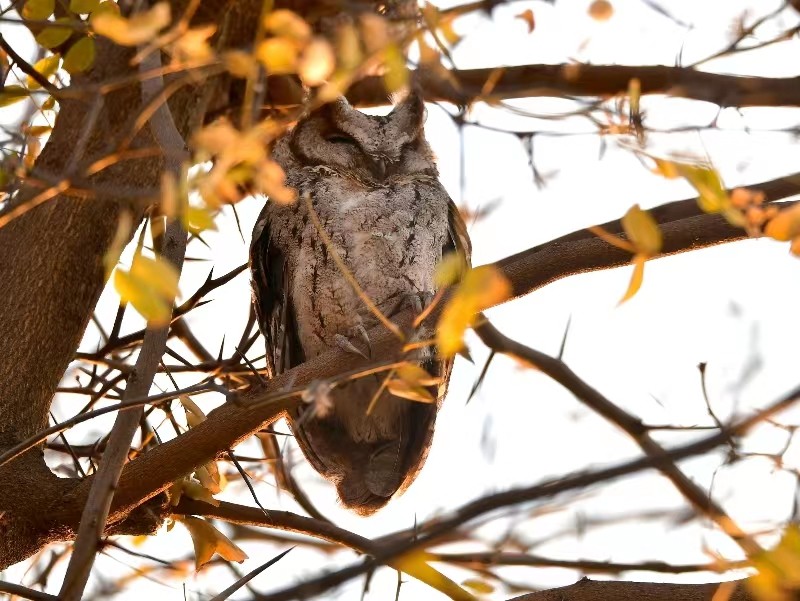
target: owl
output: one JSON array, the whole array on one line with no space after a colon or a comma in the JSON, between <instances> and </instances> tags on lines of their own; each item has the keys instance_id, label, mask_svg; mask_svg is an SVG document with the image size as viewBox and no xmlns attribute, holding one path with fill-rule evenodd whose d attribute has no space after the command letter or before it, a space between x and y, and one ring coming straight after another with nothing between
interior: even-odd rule
<instances>
[{"instance_id":1,"label":"owl","mask_svg":"<svg viewBox=\"0 0 800 601\"><path fill-rule=\"evenodd\" d=\"M429 304L435 293L434 271L444 254L456 252L469 262L470 242L458 210L439 181L437 168L423 129L425 106L419 94L411 93L386 116L370 116L351 107L343 97L311 113L275 144L272 155L285 171L288 185L297 191L298 200L291 205L267 202L254 228L250 257L255 310L266 341L268 369L274 376L335 347L354 352L369 354L368 331L380 323L363 299L365 294L388 319L409 307L418 312ZM432 438L435 420L450 376L451 361L438 359L433 349L424 349L413 358L441 383L431 392L436 404L413 402L382 392L369 415L366 408L381 389L386 373L359 378L334 387L328 395L329 409L324 415L306 403L288 414L289 424L302 451L315 470L335 485L342 505L363 515L372 514L412 483L424 463ZM336 263L334 251L358 284L359 293ZM309 201L329 240L326 244L308 210Z\"/></svg>"}]
</instances>

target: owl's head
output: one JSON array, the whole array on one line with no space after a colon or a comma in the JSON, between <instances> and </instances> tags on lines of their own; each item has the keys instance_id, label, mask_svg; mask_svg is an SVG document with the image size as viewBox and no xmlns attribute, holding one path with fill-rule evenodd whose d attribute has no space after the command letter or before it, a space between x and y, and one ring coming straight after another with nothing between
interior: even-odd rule
<instances>
[{"instance_id":1,"label":"owl's head","mask_svg":"<svg viewBox=\"0 0 800 601\"><path fill-rule=\"evenodd\" d=\"M378 185L389 184L394 177L421 175L436 177L437 172L432 152L424 136L425 106L418 93L410 93L406 98L396 105L389 115L383 116L368 115L355 109L343 98L325 105L299 122L287 139L292 155L304 166L324 166L363 182Z\"/></svg>"}]
</instances>

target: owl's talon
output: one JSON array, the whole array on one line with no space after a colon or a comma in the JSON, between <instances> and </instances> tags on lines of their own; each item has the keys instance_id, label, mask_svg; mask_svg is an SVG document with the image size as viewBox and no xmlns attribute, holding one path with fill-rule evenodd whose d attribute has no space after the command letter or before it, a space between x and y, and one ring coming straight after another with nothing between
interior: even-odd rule
<instances>
[{"instance_id":1,"label":"owl's talon","mask_svg":"<svg viewBox=\"0 0 800 601\"><path fill-rule=\"evenodd\" d=\"M334 341L339 348L347 352L359 355L365 359L369 359L370 358L361 351L361 350L354 346L348 338L341 334L336 334L334 337Z\"/></svg>"}]
</instances>

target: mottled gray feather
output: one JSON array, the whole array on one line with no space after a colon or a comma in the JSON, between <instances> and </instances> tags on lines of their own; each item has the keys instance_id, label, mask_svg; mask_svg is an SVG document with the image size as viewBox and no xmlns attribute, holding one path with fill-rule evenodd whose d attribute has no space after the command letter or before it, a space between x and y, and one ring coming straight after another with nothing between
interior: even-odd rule
<instances>
[{"instance_id":1,"label":"mottled gray feather","mask_svg":"<svg viewBox=\"0 0 800 601\"><path fill-rule=\"evenodd\" d=\"M383 313L390 316L408 305L413 296L426 302L435 294L434 270L444 253L459 252L469 261L470 247L466 229L457 210L439 181L434 159L423 134L424 103L413 93L387 117L368 116L350 107L344 100L329 104L298 123L292 131L277 142L272 156L286 171L288 185L296 189L300 200L290 206L267 202L254 231L251 259L255 305L266 340L268 365L273 376L336 346L337 334L358 343L360 329L374 328L378 321L339 270L307 212L305 197L309 198L336 251L364 291ZM422 350L419 361L431 374L442 378L436 406L410 402L384 392L370 416L365 411L385 375L364 377L332 390L333 409L326 418L305 416L303 407L290 416L292 428L300 447L317 471L335 483L343 504L365 515L379 509L398 491L409 485L423 464L431 440L435 417L449 378L451 362L437 360L430 349Z\"/></svg>"}]
</instances>

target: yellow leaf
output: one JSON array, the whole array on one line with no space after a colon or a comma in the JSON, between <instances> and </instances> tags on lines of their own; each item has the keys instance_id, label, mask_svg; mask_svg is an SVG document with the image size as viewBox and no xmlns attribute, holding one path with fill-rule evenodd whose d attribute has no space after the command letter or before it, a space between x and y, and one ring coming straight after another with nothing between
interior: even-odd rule
<instances>
[{"instance_id":1,"label":"yellow leaf","mask_svg":"<svg viewBox=\"0 0 800 601\"><path fill-rule=\"evenodd\" d=\"M134 260L129 273L119 269L115 272L114 283L117 291L122 299L131 303L136 310L147 320L149 325L155 327L166 325L170 321L172 304L177 294L179 273L174 266L162 258L154 259L137 255Z\"/></svg>"},{"instance_id":2,"label":"yellow leaf","mask_svg":"<svg viewBox=\"0 0 800 601\"><path fill-rule=\"evenodd\" d=\"M220 501L214 498L211 492L197 481L190 478L185 478L180 485L181 492L190 498L210 504L216 507L220 506Z\"/></svg>"},{"instance_id":3,"label":"yellow leaf","mask_svg":"<svg viewBox=\"0 0 800 601\"><path fill-rule=\"evenodd\" d=\"M403 379L397 378L392 378L387 384L387 389L392 395L409 400L424 403L434 403L436 400L428 390L421 386L413 384Z\"/></svg>"},{"instance_id":4,"label":"yellow leaf","mask_svg":"<svg viewBox=\"0 0 800 601\"><path fill-rule=\"evenodd\" d=\"M119 15L110 10L95 11L92 15L90 22L95 32L108 38L120 45L133 46L145 43L154 39L160 30L169 25L171 21L170 5L166 2L159 2L147 11L138 12L128 19Z\"/></svg>"},{"instance_id":5,"label":"yellow leaf","mask_svg":"<svg viewBox=\"0 0 800 601\"><path fill-rule=\"evenodd\" d=\"M26 151L23 160L24 167L29 170L33 168L35 161L41 150L41 143L36 137L27 139Z\"/></svg>"},{"instance_id":6,"label":"yellow leaf","mask_svg":"<svg viewBox=\"0 0 800 601\"><path fill-rule=\"evenodd\" d=\"M660 252L663 240L661 231L657 223L650 213L641 209L638 204L634 204L626 213L621 220L624 230L638 253L650 256L655 256Z\"/></svg>"},{"instance_id":7,"label":"yellow leaf","mask_svg":"<svg viewBox=\"0 0 800 601\"><path fill-rule=\"evenodd\" d=\"M100 0L70 0L69 10L74 13L81 14L86 14L91 13L96 10L100 3Z\"/></svg>"},{"instance_id":8,"label":"yellow leaf","mask_svg":"<svg viewBox=\"0 0 800 601\"><path fill-rule=\"evenodd\" d=\"M37 34L35 38L38 43L45 48L50 49L60 45L66 41L72 34L72 28L64 26L54 27L45 27L41 32ZM71 19L67 17L62 17L55 20L56 23L62 23L66 24L71 23Z\"/></svg>"},{"instance_id":9,"label":"yellow leaf","mask_svg":"<svg viewBox=\"0 0 800 601\"><path fill-rule=\"evenodd\" d=\"M141 280L146 282L153 288L155 292L171 302L177 296L179 275L175 266L170 263L166 260L160 257L153 259L139 255L133 259L131 270L131 275Z\"/></svg>"},{"instance_id":10,"label":"yellow leaf","mask_svg":"<svg viewBox=\"0 0 800 601\"><path fill-rule=\"evenodd\" d=\"M384 76L384 80L387 91L392 92L398 91L408 83L409 74L403 54L395 44L389 44L384 51L384 62L386 69Z\"/></svg>"},{"instance_id":11,"label":"yellow leaf","mask_svg":"<svg viewBox=\"0 0 800 601\"><path fill-rule=\"evenodd\" d=\"M759 555L750 558L758 572L746 581L756 597L762 601L794 601L797 597L797 592L800 588L800 532L797 525L790 525L779 542L774 548Z\"/></svg>"},{"instance_id":12,"label":"yellow leaf","mask_svg":"<svg viewBox=\"0 0 800 601\"><path fill-rule=\"evenodd\" d=\"M362 58L362 52L359 37L355 27L346 22L338 28L336 34L336 54L340 68L347 72L354 70L360 65Z\"/></svg>"},{"instance_id":13,"label":"yellow leaf","mask_svg":"<svg viewBox=\"0 0 800 601\"><path fill-rule=\"evenodd\" d=\"M437 288L442 288L456 283L460 281L468 268L465 258L460 253L452 252L444 256L442 260L436 267L434 279Z\"/></svg>"},{"instance_id":14,"label":"yellow leaf","mask_svg":"<svg viewBox=\"0 0 800 601\"><path fill-rule=\"evenodd\" d=\"M668 179L675 179L680 177L680 173L675 163L674 162L657 158L653 158L654 161L657 167L652 171Z\"/></svg>"},{"instance_id":15,"label":"yellow leaf","mask_svg":"<svg viewBox=\"0 0 800 601\"><path fill-rule=\"evenodd\" d=\"M170 171L163 171L161 178L161 196L159 204L160 212L170 220L174 219L181 211L180 192L176 176Z\"/></svg>"},{"instance_id":16,"label":"yellow leaf","mask_svg":"<svg viewBox=\"0 0 800 601\"><path fill-rule=\"evenodd\" d=\"M708 165L696 165L680 163L674 163L678 171L697 191L699 195L698 201L700 208L706 212L723 212L730 204L730 200L717 172Z\"/></svg>"},{"instance_id":17,"label":"yellow leaf","mask_svg":"<svg viewBox=\"0 0 800 601\"><path fill-rule=\"evenodd\" d=\"M275 161L269 160L265 160L259 165L258 170L255 175L255 183L257 188L270 198L270 200L281 204L289 204L295 201L297 197L296 191L292 188L285 186L285 174L282 168Z\"/></svg>"},{"instance_id":18,"label":"yellow leaf","mask_svg":"<svg viewBox=\"0 0 800 601\"><path fill-rule=\"evenodd\" d=\"M440 35L447 41L450 46L456 45L461 40L461 35L456 32L454 28L452 19L448 19L441 22L438 30Z\"/></svg>"},{"instance_id":19,"label":"yellow leaf","mask_svg":"<svg viewBox=\"0 0 800 601\"><path fill-rule=\"evenodd\" d=\"M51 96L49 96L42 105L42 110L50 110L54 109L55 105L55 99Z\"/></svg>"},{"instance_id":20,"label":"yellow leaf","mask_svg":"<svg viewBox=\"0 0 800 601\"><path fill-rule=\"evenodd\" d=\"M535 20L533 11L530 8L518 14L514 17L525 22L527 26L528 33L532 33L535 28Z\"/></svg>"},{"instance_id":21,"label":"yellow leaf","mask_svg":"<svg viewBox=\"0 0 800 601\"><path fill-rule=\"evenodd\" d=\"M494 592L494 587L486 581L477 579L467 579L462 582L462 585L467 587L476 592L476 593L488 595Z\"/></svg>"},{"instance_id":22,"label":"yellow leaf","mask_svg":"<svg viewBox=\"0 0 800 601\"><path fill-rule=\"evenodd\" d=\"M8 106L25 99L29 96L29 91L21 85L9 85L4 87L0 92L0 107Z\"/></svg>"},{"instance_id":23,"label":"yellow leaf","mask_svg":"<svg viewBox=\"0 0 800 601\"><path fill-rule=\"evenodd\" d=\"M229 121L222 119L209 124L194 135L193 142L194 146L213 155L221 154L228 149L235 148L238 144L240 133L233 127Z\"/></svg>"},{"instance_id":24,"label":"yellow leaf","mask_svg":"<svg viewBox=\"0 0 800 601\"><path fill-rule=\"evenodd\" d=\"M589 15L594 19L598 21L605 21L611 18L613 15L614 10L612 4L607 0L596 0L589 6Z\"/></svg>"},{"instance_id":25,"label":"yellow leaf","mask_svg":"<svg viewBox=\"0 0 800 601\"><path fill-rule=\"evenodd\" d=\"M179 519L189 531L193 542L196 559L196 565L197 571L216 554L229 561L234 561L240 563L249 557L242 550L207 521L194 517L183 517Z\"/></svg>"},{"instance_id":26,"label":"yellow leaf","mask_svg":"<svg viewBox=\"0 0 800 601\"><path fill-rule=\"evenodd\" d=\"M227 51L223 56L223 59L226 67L231 74L239 78L244 78L255 77L257 73L257 63L251 54L247 52L238 50Z\"/></svg>"},{"instance_id":27,"label":"yellow leaf","mask_svg":"<svg viewBox=\"0 0 800 601\"><path fill-rule=\"evenodd\" d=\"M342 71L337 71L332 76L330 80L318 88L316 97L319 102L324 104L335 100L344 94L351 84L351 77Z\"/></svg>"},{"instance_id":28,"label":"yellow leaf","mask_svg":"<svg viewBox=\"0 0 800 601\"><path fill-rule=\"evenodd\" d=\"M641 86L641 81L637 78L633 78L629 81L628 90L630 113L637 116L640 112Z\"/></svg>"},{"instance_id":29,"label":"yellow leaf","mask_svg":"<svg viewBox=\"0 0 800 601\"><path fill-rule=\"evenodd\" d=\"M22 15L25 19L34 20L44 20L48 18L53 14L55 6L55 0L27 0L22 9Z\"/></svg>"},{"instance_id":30,"label":"yellow leaf","mask_svg":"<svg viewBox=\"0 0 800 601\"><path fill-rule=\"evenodd\" d=\"M199 406L186 394L181 394L179 399L184 408L186 415L187 423L189 427L193 427L206 420L205 414Z\"/></svg>"},{"instance_id":31,"label":"yellow leaf","mask_svg":"<svg viewBox=\"0 0 800 601\"><path fill-rule=\"evenodd\" d=\"M220 485L221 479L217 463L212 461L202 466L195 471L195 476L202 486L212 494L217 494L221 492L222 488Z\"/></svg>"},{"instance_id":32,"label":"yellow leaf","mask_svg":"<svg viewBox=\"0 0 800 601\"><path fill-rule=\"evenodd\" d=\"M323 38L317 37L305 48L298 66L298 73L305 84L309 86L317 86L322 84L329 78L335 67L335 56L332 48L329 42Z\"/></svg>"},{"instance_id":33,"label":"yellow leaf","mask_svg":"<svg viewBox=\"0 0 800 601\"><path fill-rule=\"evenodd\" d=\"M171 506L177 506L183 494L185 484L188 479L189 478L185 477L174 482L167 491L167 493ZM168 531L171 530L172 523L168 528Z\"/></svg>"},{"instance_id":34,"label":"yellow leaf","mask_svg":"<svg viewBox=\"0 0 800 601\"><path fill-rule=\"evenodd\" d=\"M206 208L201 207L189 206L185 211L183 215L183 223L186 230L194 234L200 233L206 230L217 230L216 226L214 222L214 215Z\"/></svg>"},{"instance_id":35,"label":"yellow leaf","mask_svg":"<svg viewBox=\"0 0 800 601\"><path fill-rule=\"evenodd\" d=\"M49 79L59 68L61 57L59 54L53 54L41 59L34 64L34 69L46 79ZM27 75L26 82L28 89L33 90L42 87L35 79Z\"/></svg>"},{"instance_id":36,"label":"yellow leaf","mask_svg":"<svg viewBox=\"0 0 800 601\"><path fill-rule=\"evenodd\" d=\"M209 38L216 32L216 26L212 25L193 28L185 32L176 40L172 46L172 50L173 56L180 60L205 61L209 60L214 57L214 52L211 48L208 42Z\"/></svg>"},{"instance_id":37,"label":"yellow leaf","mask_svg":"<svg viewBox=\"0 0 800 601\"><path fill-rule=\"evenodd\" d=\"M423 551L413 551L394 560L391 566L425 583L456 601L477 601L473 595L430 565L426 560L428 555Z\"/></svg>"},{"instance_id":38,"label":"yellow leaf","mask_svg":"<svg viewBox=\"0 0 800 601\"><path fill-rule=\"evenodd\" d=\"M420 60L421 64L428 66L436 64L440 64L440 54L438 50L429 44L425 38L424 34L420 34L417 38L418 46L419 44Z\"/></svg>"},{"instance_id":39,"label":"yellow leaf","mask_svg":"<svg viewBox=\"0 0 800 601\"><path fill-rule=\"evenodd\" d=\"M100 2L96 9L92 11L92 15L98 15L104 13L108 13L119 16L121 13L120 9L117 3L111 0L105 0Z\"/></svg>"},{"instance_id":40,"label":"yellow leaf","mask_svg":"<svg viewBox=\"0 0 800 601\"><path fill-rule=\"evenodd\" d=\"M310 38L312 33L311 28L305 20L295 13L289 10L283 9L278 9L267 14L264 20L264 25L267 31L276 36L291 38L300 42L305 42Z\"/></svg>"},{"instance_id":41,"label":"yellow leaf","mask_svg":"<svg viewBox=\"0 0 800 601\"><path fill-rule=\"evenodd\" d=\"M482 266L466 272L461 283L443 311L438 324L436 338L440 353L444 356L451 356L464 349L463 336L466 329L472 325L477 313L509 298L513 291L510 283L500 270L493 266Z\"/></svg>"},{"instance_id":42,"label":"yellow leaf","mask_svg":"<svg viewBox=\"0 0 800 601\"><path fill-rule=\"evenodd\" d=\"M48 125L39 125L37 126L32 126L25 128L25 133L32 136L38 137L43 135L48 134L52 131L52 127Z\"/></svg>"},{"instance_id":43,"label":"yellow leaf","mask_svg":"<svg viewBox=\"0 0 800 601\"><path fill-rule=\"evenodd\" d=\"M259 44L256 54L257 59L261 62L270 74L283 74L294 73L297 69L298 56L299 50L296 42L289 38L285 37L279 37L265 40Z\"/></svg>"},{"instance_id":44,"label":"yellow leaf","mask_svg":"<svg viewBox=\"0 0 800 601\"><path fill-rule=\"evenodd\" d=\"M64 69L71 74L79 73L87 70L93 65L95 58L95 40L89 37L85 37L77 41L67 52L64 58Z\"/></svg>"},{"instance_id":45,"label":"yellow leaf","mask_svg":"<svg viewBox=\"0 0 800 601\"><path fill-rule=\"evenodd\" d=\"M407 362L399 366L395 371L396 376L412 384L420 386L434 386L440 384L440 379L434 377L418 364Z\"/></svg>"},{"instance_id":46,"label":"yellow leaf","mask_svg":"<svg viewBox=\"0 0 800 601\"><path fill-rule=\"evenodd\" d=\"M114 272L114 286L121 298L125 301L131 303L138 312L151 324L155 326L167 325L170 318L170 306L161 298L152 294L148 287L144 286L127 272L119 269Z\"/></svg>"},{"instance_id":47,"label":"yellow leaf","mask_svg":"<svg viewBox=\"0 0 800 601\"><path fill-rule=\"evenodd\" d=\"M385 17L371 13L364 13L359 16L361 35L366 51L371 54L376 53L382 50L388 45L391 40L391 36Z\"/></svg>"},{"instance_id":48,"label":"yellow leaf","mask_svg":"<svg viewBox=\"0 0 800 601\"><path fill-rule=\"evenodd\" d=\"M105 277L108 278L111 272L117 264L122 251L130 238L133 225L133 219L132 215L129 211L125 210L120 213L115 233L110 245L103 257L103 261L105 269Z\"/></svg>"},{"instance_id":49,"label":"yellow leaf","mask_svg":"<svg viewBox=\"0 0 800 601\"><path fill-rule=\"evenodd\" d=\"M634 268L628 288L625 294L618 304L621 305L633 297L637 293L641 286L643 280L644 268L647 258L647 256L640 254L634 255L633 262Z\"/></svg>"},{"instance_id":50,"label":"yellow leaf","mask_svg":"<svg viewBox=\"0 0 800 601\"><path fill-rule=\"evenodd\" d=\"M764 234L769 237L779 241L788 241L800 236L800 202L788 208L782 210L765 225Z\"/></svg>"}]
</instances>

